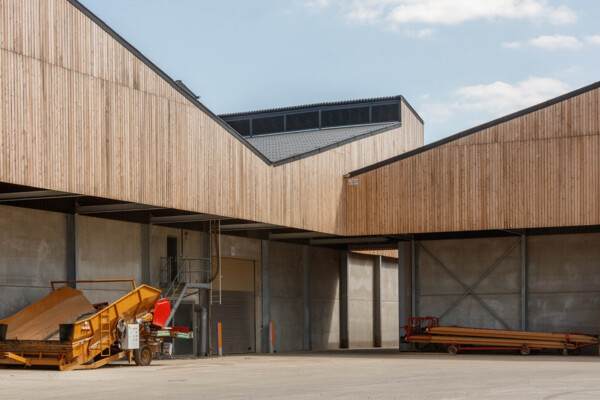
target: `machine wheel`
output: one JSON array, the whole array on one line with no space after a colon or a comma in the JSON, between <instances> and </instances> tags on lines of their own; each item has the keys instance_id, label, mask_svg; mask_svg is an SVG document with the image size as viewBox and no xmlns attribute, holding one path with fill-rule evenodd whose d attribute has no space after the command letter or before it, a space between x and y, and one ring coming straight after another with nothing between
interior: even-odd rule
<instances>
[{"instance_id":1,"label":"machine wheel","mask_svg":"<svg viewBox=\"0 0 600 400\"><path fill-rule=\"evenodd\" d=\"M519 350L521 355L526 356L530 355L531 354L531 350L530 349L527 345L523 345Z\"/></svg>"},{"instance_id":2,"label":"machine wheel","mask_svg":"<svg viewBox=\"0 0 600 400\"><path fill-rule=\"evenodd\" d=\"M141 366L147 366L151 364L152 358L152 352L151 348L147 345L143 345L138 349L133 350L133 357L136 364L136 365Z\"/></svg>"},{"instance_id":3,"label":"machine wheel","mask_svg":"<svg viewBox=\"0 0 600 400\"><path fill-rule=\"evenodd\" d=\"M456 355L458 352L458 347L456 345L452 344L447 346L447 351L449 354Z\"/></svg>"}]
</instances>

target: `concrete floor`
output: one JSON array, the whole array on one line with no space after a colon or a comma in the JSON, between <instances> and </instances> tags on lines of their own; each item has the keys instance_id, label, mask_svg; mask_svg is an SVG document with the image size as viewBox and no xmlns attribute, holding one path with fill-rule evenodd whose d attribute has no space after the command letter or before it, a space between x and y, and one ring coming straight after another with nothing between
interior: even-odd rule
<instances>
[{"instance_id":1,"label":"concrete floor","mask_svg":"<svg viewBox=\"0 0 600 400\"><path fill-rule=\"evenodd\" d=\"M401 354L390 351L338 351L325 353L302 353L275 355L228 356L220 359L178 360L154 360L150 367L113 365L96 370L64 372L49 370L25 370L18 368L0 368L0 399L93 399L97 398L148 399L312 399L316 398L371 399L600 399L600 358L591 356L565 356L542 355L525 357L517 355L431 354Z\"/></svg>"}]
</instances>

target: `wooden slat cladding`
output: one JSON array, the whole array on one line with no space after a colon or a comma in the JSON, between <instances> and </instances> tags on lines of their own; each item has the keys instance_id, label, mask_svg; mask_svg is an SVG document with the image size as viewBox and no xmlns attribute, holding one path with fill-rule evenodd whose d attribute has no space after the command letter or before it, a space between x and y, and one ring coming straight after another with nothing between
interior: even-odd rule
<instances>
[{"instance_id":1,"label":"wooden slat cladding","mask_svg":"<svg viewBox=\"0 0 600 400\"><path fill-rule=\"evenodd\" d=\"M423 145L423 128L407 107L403 105L403 127L347 144L326 152L278 167L268 165L216 121L191 102L99 26L66 0L0 0L0 181L36 187L270 223L330 233L344 234L343 174Z\"/></svg>"},{"instance_id":2,"label":"wooden slat cladding","mask_svg":"<svg viewBox=\"0 0 600 400\"><path fill-rule=\"evenodd\" d=\"M599 109L600 89L592 89L568 99L428 150L353 177L358 180L358 185L346 185L348 234L390 234L576 226L600 225L600 116Z\"/></svg>"}]
</instances>

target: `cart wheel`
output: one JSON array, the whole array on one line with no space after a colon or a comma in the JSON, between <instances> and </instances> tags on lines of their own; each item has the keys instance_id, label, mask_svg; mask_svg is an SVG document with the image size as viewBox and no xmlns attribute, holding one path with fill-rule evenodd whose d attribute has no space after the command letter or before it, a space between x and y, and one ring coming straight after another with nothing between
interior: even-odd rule
<instances>
[{"instance_id":1,"label":"cart wheel","mask_svg":"<svg viewBox=\"0 0 600 400\"><path fill-rule=\"evenodd\" d=\"M568 356L569 354L569 352L567 348L565 348L567 347L563 348L562 353L563 356Z\"/></svg>"},{"instance_id":2,"label":"cart wheel","mask_svg":"<svg viewBox=\"0 0 600 400\"><path fill-rule=\"evenodd\" d=\"M447 352L450 354L456 355L458 352L458 347L456 345L452 344L447 346Z\"/></svg>"},{"instance_id":3,"label":"cart wheel","mask_svg":"<svg viewBox=\"0 0 600 400\"><path fill-rule=\"evenodd\" d=\"M569 354L574 355L580 355L581 353L581 347L576 347L578 348L575 348L569 351Z\"/></svg>"},{"instance_id":4,"label":"cart wheel","mask_svg":"<svg viewBox=\"0 0 600 400\"><path fill-rule=\"evenodd\" d=\"M527 345L523 345L520 350L520 354L524 356L527 356L531 354L531 350L530 349Z\"/></svg>"},{"instance_id":5,"label":"cart wheel","mask_svg":"<svg viewBox=\"0 0 600 400\"><path fill-rule=\"evenodd\" d=\"M133 355L136 365L141 366L147 366L151 364L152 358L152 353L151 348L147 345L143 345L138 349L133 350Z\"/></svg>"}]
</instances>

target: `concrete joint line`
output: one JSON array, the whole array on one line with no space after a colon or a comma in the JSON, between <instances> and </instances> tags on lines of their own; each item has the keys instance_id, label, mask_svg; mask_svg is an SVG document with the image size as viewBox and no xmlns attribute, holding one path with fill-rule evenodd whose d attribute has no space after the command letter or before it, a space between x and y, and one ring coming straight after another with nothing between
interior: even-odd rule
<instances>
[{"instance_id":1,"label":"concrete joint line","mask_svg":"<svg viewBox=\"0 0 600 400\"><path fill-rule=\"evenodd\" d=\"M419 246L445 271L448 275L462 286L465 291L466 292L445 311L439 317L440 320L460 303L469 294L497 320L507 329L511 329L510 325L485 302L480 296L473 292L473 291L506 257L521 241L520 237L515 243L511 245L509 249L489 267L471 287L467 286L463 281L434 255L421 243L419 241Z\"/></svg>"}]
</instances>

